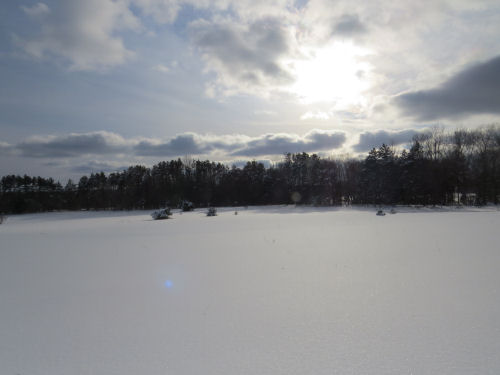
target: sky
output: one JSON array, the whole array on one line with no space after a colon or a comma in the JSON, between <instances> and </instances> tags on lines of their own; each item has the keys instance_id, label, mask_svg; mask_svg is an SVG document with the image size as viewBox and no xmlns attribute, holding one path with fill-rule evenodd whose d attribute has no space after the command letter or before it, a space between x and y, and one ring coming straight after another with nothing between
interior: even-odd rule
<instances>
[{"instance_id":1,"label":"sky","mask_svg":"<svg viewBox=\"0 0 500 375\"><path fill-rule=\"evenodd\" d=\"M62 180L101 171L112 172L137 164L152 166L160 161L178 158L207 159L231 164L254 160L272 163L281 160L285 152L309 152L325 157L357 156L385 143L403 147L415 133L437 126L447 129L475 128L500 121L500 1L435 0L431 1L229 0L48 0L39 1L9 0L0 2L0 175L15 174L50 176Z\"/></svg>"}]
</instances>

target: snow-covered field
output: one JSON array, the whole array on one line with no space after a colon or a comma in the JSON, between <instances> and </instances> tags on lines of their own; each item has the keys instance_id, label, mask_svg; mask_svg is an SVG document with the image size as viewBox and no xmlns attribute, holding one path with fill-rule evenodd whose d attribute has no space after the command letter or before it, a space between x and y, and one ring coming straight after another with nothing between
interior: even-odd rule
<instances>
[{"instance_id":1,"label":"snow-covered field","mask_svg":"<svg viewBox=\"0 0 500 375\"><path fill-rule=\"evenodd\" d=\"M176 375L411 374L500 374L500 212L496 210L410 210L378 218L373 210L270 207L220 211L218 217L207 218L202 210L173 216L172 220L152 221L148 212L100 212L54 213L12 216L0 227L0 375L43 375L91 374L114 375Z\"/></svg>"}]
</instances>

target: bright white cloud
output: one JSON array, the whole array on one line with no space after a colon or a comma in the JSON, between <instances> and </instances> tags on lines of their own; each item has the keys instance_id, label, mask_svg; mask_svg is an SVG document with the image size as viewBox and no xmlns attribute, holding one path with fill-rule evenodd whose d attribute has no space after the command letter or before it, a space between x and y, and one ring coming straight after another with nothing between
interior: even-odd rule
<instances>
[{"instance_id":1,"label":"bright white cloud","mask_svg":"<svg viewBox=\"0 0 500 375\"><path fill-rule=\"evenodd\" d=\"M329 112L321 111L309 111L305 113L299 118L302 120L316 119L317 120L326 120L330 119L333 115L333 111L327 111Z\"/></svg>"}]
</instances>

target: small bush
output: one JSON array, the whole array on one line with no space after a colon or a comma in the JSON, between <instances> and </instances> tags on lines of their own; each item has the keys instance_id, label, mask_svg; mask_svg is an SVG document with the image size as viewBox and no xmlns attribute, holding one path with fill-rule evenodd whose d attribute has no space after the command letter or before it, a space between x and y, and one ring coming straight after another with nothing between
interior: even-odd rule
<instances>
[{"instance_id":1,"label":"small bush","mask_svg":"<svg viewBox=\"0 0 500 375\"><path fill-rule=\"evenodd\" d=\"M216 208L212 207L209 207L207 212L207 216L215 216L217 215L217 211Z\"/></svg>"},{"instance_id":2,"label":"small bush","mask_svg":"<svg viewBox=\"0 0 500 375\"><path fill-rule=\"evenodd\" d=\"M194 204L192 202L184 200L183 202L182 200L181 207L182 211L186 212L195 210L194 209Z\"/></svg>"},{"instance_id":3,"label":"small bush","mask_svg":"<svg viewBox=\"0 0 500 375\"><path fill-rule=\"evenodd\" d=\"M155 220L161 220L168 219L172 214L170 208L167 208L151 213L151 217Z\"/></svg>"},{"instance_id":4,"label":"small bush","mask_svg":"<svg viewBox=\"0 0 500 375\"><path fill-rule=\"evenodd\" d=\"M2 224L5 220L5 219L4 215L0 214L0 224Z\"/></svg>"},{"instance_id":5,"label":"small bush","mask_svg":"<svg viewBox=\"0 0 500 375\"><path fill-rule=\"evenodd\" d=\"M385 216L385 212L382 210L378 210L376 214L378 216Z\"/></svg>"}]
</instances>

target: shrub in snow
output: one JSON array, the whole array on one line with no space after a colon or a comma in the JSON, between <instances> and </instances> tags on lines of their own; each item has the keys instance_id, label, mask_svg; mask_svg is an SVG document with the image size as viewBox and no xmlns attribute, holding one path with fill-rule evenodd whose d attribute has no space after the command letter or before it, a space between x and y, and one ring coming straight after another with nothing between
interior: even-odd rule
<instances>
[{"instance_id":1,"label":"shrub in snow","mask_svg":"<svg viewBox=\"0 0 500 375\"><path fill-rule=\"evenodd\" d=\"M382 210L378 210L376 214L378 216L385 216L385 212Z\"/></svg>"},{"instance_id":2,"label":"shrub in snow","mask_svg":"<svg viewBox=\"0 0 500 375\"><path fill-rule=\"evenodd\" d=\"M391 214L396 214L396 211L393 207L390 211Z\"/></svg>"},{"instance_id":3,"label":"shrub in snow","mask_svg":"<svg viewBox=\"0 0 500 375\"><path fill-rule=\"evenodd\" d=\"M151 215L151 217L155 220L159 220L168 219L172 214L170 208L166 208L158 211L153 212Z\"/></svg>"},{"instance_id":4,"label":"shrub in snow","mask_svg":"<svg viewBox=\"0 0 500 375\"><path fill-rule=\"evenodd\" d=\"M217 211L216 208L212 207L209 207L207 212L207 216L215 216L217 215Z\"/></svg>"},{"instance_id":5,"label":"shrub in snow","mask_svg":"<svg viewBox=\"0 0 500 375\"><path fill-rule=\"evenodd\" d=\"M236 211L235 210L234 215L238 215L238 211Z\"/></svg>"},{"instance_id":6,"label":"shrub in snow","mask_svg":"<svg viewBox=\"0 0 500 375\"><path fill-rule=\"evenodd\" d=\"M193 211L194 209L194 204L192 202L185 200L181 202L181 205L182 211L186 212L189 211Z\"/></svg>"},{"instance_id":7,"label":"shrub in snow","mask_svg":"<svg viewBox=\"0 0 500 375\"><path fill-rule=\"evenodd\" d=\"M5 218L1 213L0 215L0 224L2 224L4 222Z\"/></svg>"}]
</instances>

